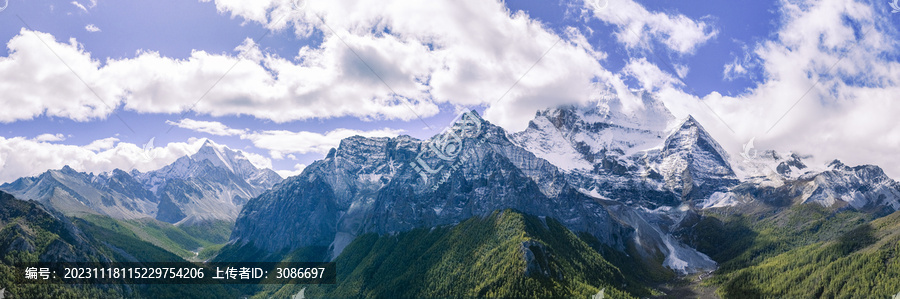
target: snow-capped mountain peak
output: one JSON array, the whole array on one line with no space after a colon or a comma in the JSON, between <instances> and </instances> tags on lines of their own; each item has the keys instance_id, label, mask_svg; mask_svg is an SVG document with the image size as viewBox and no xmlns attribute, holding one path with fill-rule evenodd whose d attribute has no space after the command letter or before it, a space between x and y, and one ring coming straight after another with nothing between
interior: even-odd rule
<instances>
[{"instance_id":1,"label":"snow-capped mountain peak","mask_svg":"<svg viewBox=\"0 0 900 299\"><path fill-rule=\"evenodd\" d=\"M661 143L664 130L674 118L660 101L648 95L643 95L641 104L634 107L625 107L620 99L610 99L587 105L571 105L548 109L538 112L525 131L512 134L512 138L518 144L565 170L593 170L598 163L611 168L621 169L634 163L625 158L656 147Z\"/></svg>"},{"instance_id":2,"label":"snow-capped mountain peak","mask_svg":"<svg viewBox=\"0 0 900 299\"><path fill-rule=\"evenodd\" d=\"M681 197L704 198L715 190L737 183L737 178L729 162L729 155L707 131L700 124L696 119L689 115L666 139L660 154L660 160L658 167L666 183L672 191L681 193Z\"/></svg>"},{"instance_id":3,"label":"snow-capped mountain peak","mask_svg":"<svg viewBox=\"0 0 900 299\"><path fill-rule=\"evenodd\" d=\"M707 131L703 127L697 120L690 115L674 130L669 135L666 139L662 150L665 156L681 153L687 153L706 152L710 155L706 157L714 160L709 162L714 163L719 167L724 167L723 172L729 172L733 174L729 160L729 155Z\"/></svg>"},{"instance_id":4,"label":"snow-capped mountain peak","mask_svg":"<svg viewBox=\"0 0 900 299\"><path fill-rule=\"evenodd\" d=\"M197 161L209 160L213 165L227 168L234 172L235 170L233 160L237 157L243 158L243 155L239 156L233 151L224 146L216 144L210 140L208 138L202 145L197 152L190 156L191 159Z\"/></svg>"},{"instance_id":5,"label":"snow-capped mountain peak","mask_svg":"<svg viewBox=\"0 0 900 299\"><path fill-rule=\"evenodd\" d=\"M212 167L227 169L227 171L235 174L245 179L262 180L262 185L274 185L275 181L280 181L282 178L269 169L261 169L256 166L240 151L231 149L226 146L217 144L210 140L206 140L198 150L193 154L179 158L173 163L158 170L149 172L143 175L136 175L143 178L148 174L155 173L155 176L166 178L178 178L182 179L194 177L201 175L205 170L207 164ZM156 184L151 180L143 180L151 185L147 186L155 191ZM266 175L259 175L264 172Z\"/></svg>"},{"instance_id":6,"label":"snow-capped mountain peak","mask_svg":"<svg viewBox=\"0 0 900 299\"><path fill-rule=\"evenodd\" d=\"M627 201L637 198L652 198L652 204L676 205L685 200L705 197L716 189L732 185L738 181L729 162L728 154L695 118L688 116L677 123L662 103L650 96L645 94L641 107L627 109L620 107L617 100L609 100L603 103L580 106L568 106L540 111L525 131L512 134L512 138L516 143L566 171L578 181L583 182L582 189L589 191L593 190L606 197ZM645 196L648 189L657 195Z\"/></svg>"}]
</instances>

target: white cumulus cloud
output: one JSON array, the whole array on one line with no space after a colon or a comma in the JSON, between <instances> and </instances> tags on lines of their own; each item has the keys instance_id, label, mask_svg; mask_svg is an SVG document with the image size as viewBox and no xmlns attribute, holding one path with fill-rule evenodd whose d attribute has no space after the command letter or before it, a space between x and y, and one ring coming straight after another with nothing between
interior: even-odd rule
<instances>
[{"instance_id":1,"label":"white cumulus cloud","mask_svg":"<svg viewBox=\"0 0 900 299\"><path fill-rule=\"evenodd\" d=\"M293 58L261 52L250 39L235 48L235 54L217 54L196 50L184 59L173 59L152 51L142 51L134 58L107 59L101 63L72 39L64 44L48 34L24 29L8 43L11 55L0 61L0 92L13 97L0 99L0 104L14 105L22 109L0 111L0 123L28 119L43 115L65 117L81 121L107 117L117 108L144 113L178 113L189 111L213 116L244 115L281 122L307 119L350 116L365 119L391 119L412 120L437 114L439 105L490 106L486 113L488 119L505 126L524 127L534 110L559 104L588 101L598 87L596 82L615 77L599 64L607 55L592 47L578 29L570 28L557 32L522 12L510 11L501 1L449 1L355 1L309 2L303 10L286 15L291 10L289 1L215 1L219 11L276 29L293 28L301 35L320 30L324 36L320 45L299 49ZM71 66L76 76L58 61L41 41L45 42Z\"/></svg>"},{"instance_id":2,"label":"white cumulus cloud","mask_svg":"<svg viewBox=\"0 0 900 299\"><path fill-rule=\"evenodd\" d=\"M107 137L109 138L100 139L93 141L89 144L82 148L93 151L98 152L110 149L114 147L117 142L121 141L117 138L113 137Z\"/></svg>"},{"instance_id":3,"label":"white cumulus cloud","mask_svg":"<svg viewBox=\"0 0 900 299\"><path fill-rule=\"evenodd\" d=\"M0 100L1 106L17 108L0 110L0 122L11 122L19 120L27 120L42 115L67 118L82 121L107 117L120 102L121 89L116 87L98 70L100 62L92 59L74 39L70 39L67 43L57 42L52 35L24 29L8 42L9 57L0 57L0 94L4 95ZM66 65L75 70L76 76ZM61 58L66 64L60 63ZM80 76L88 85L82 82Z\"/></svg>"},{"instance_id":4,"label":"white cumulus cloud","mask_svg":"<svg viewBox=\"0 0 900 299\"><path fill-rule=\"evenodd\" d=\"M302 172L307 166L306 164L302 164L298 163L299 164L295 164L293 170L278 170L276 171L281 177L286 178L293 176L295 176L301 174Z\"/></svg>"},{"instance_id":5,"label":"white cumulus cloud","mask_svg":"<svg viewBox=\"0 0 900 299\"><path fill-rule=\"evenodd\" d=\"M584 1L586 9L595 17L605 22L618 26L618 30L615 34L616 39L630 47L649 48L651 39L657 39L672 50L684 54L693 53L696 48L716 36L718 32L712 25L702 21L698 21L681 14L669 14L662 12L651 12L640 4L632 0L611 1L601 0L601 5L596 5L589 1ZM602 3L606 3L605 7Z\"/></svg>"},{"instance_id":6,"label":"white cumulus cloud","mask_svg":"<svg viewBox=\"0 0 900 299\"><path fill-rule=\"evenodd\" d=\"M761 71L755 85L739 95L727 96L714 92L699 98L667 84L665 80L645 81L659 88L659 95L678 117L693 113L731 153L740 153L742 144L755 137L755 147L762 149L790 150L812 155L824 163L831 159L839 159L850 165L875 164L884 168L889 175L900 179L900 164L896 157L896 149L900 147L900 126L896 126L896 115L900 115L900 62L896 61L900 36L888 16L881 13L880 2L832 0L779 1L780 25L772 38L747 49L749 54L725 66L725 81L740 75L750 75L748 68L757 68Z\"/></svg>"}]
</instances>

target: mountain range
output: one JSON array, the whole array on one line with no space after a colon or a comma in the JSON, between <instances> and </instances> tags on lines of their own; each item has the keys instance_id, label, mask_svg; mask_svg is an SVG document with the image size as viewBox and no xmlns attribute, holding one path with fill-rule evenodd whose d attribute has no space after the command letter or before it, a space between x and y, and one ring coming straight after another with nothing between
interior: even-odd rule
<instances>
[{"instance_id":1,"label":"mountain range","mask_svg":"<svg viewBox=\"0 0 900 299\"><path fill-rule=\"evenodd\" d=\"M37 176L21 178L13 182L0 185L0 189L22 199L35 200L70 215L91 214L105 215L118 219L130 219L151 218L170 223L191 224L213 221L234 221L243 205L250 199L260 194L283 179L272 170L256 168L242 153L206 140L195 154L179 158L175 162L160 169L148 172L115 170L98 174L79 172L67 166L59 170L49 170Z\"/></svg>"},{"instance_id":2,"label":"mountain range","mask_svg":"<svg viewBox=\"0 0 900 299\"><path fill-rule=\"evenodd\" d=\"M335 261L338 266L338 284L322 286L253 286L241 292L260 297L290 297L300 294L325 297L579 297L600 294L623 298L656 296L793 297L803 294L783 284L784 278L815 289L825 282L859 290L860 283L832 268L850 262L860 269L878 269L866 278L900 273L900 260L891 255L900 238L891 228L900 227L900 184L874 165L848 166L837 160L819 166L812 157L795 152L749 151L732 156L694 117L675 118L660 100L645 92L636 103L624 104L618 99L540 110L524 131L510 133L467 110L445 130L424 141L405 135L390 138L353 136L345 139L298 175L283 180L273 170L257 168L238 151L206 141L197 152L160 169L147 172L117 170L98 174L78 172L68 167L1 185L0 189L50 212L57 211L74 219L71 234L93 246L81 255L117 259L105 243L87 242L100 235L126 240L139 239L184 257L224 262L251 261ZM212 221L229 223L230 239L219 239L159 224L196 225ZM29 238L9 238L0 243L0 250L11 252L47 247ZM900 284L897 279L881 279L871 293L885 296ZM0 232L18 236L29 230L13 225ZM818 295L848 294L829 286ZM813 278L795 274L799 271L818 274ZM760 271L778 269L778 275ZM800 257L817 254L813 260Z\"/></svg>"},{"instance_id":3,"label":"mountain range","mask_svg":"<svg viewBox=\"0 0 900 299\"><path fill-rule=\"evenodd\" d=\"M715 269L716 262L678 239L675 234L698 219L705 209L754 205L767 201L789 200L787 205L814 202L833 209L851 208L883 215L897 210L898 185L876 166L848 167L836 162L821 171L811 171L795 160L776 161L782 171L767 177L738 178L732 164L736 162L693 116L677 121L658 100L644 94L642 108L625 115L615 102L594 106L569 106L539 111L526 130L512 134L478 117L479 133L454 141L462 154L450 163L432 155L426 164L446 163L444 172L424 179L417 165L409 164L422 152L431 150L432 146L458 137L449 130L424 141L410 137L380 138L352 137L344 140L323 159L312 164L298 176L289 178L247 203L236 222L228 250L270 254L310 247L323 249L325 259L335 259L354 238L369 233L384 235L420 228L453 225L471 217L484 217L497 210L509 208L528 214L557 219L573 232L587 232L602 243L625 253L630 248L646 261L662 256L662 264L682 274ZM807 171L793 177L785 172ZM462 120L450 128L462 126Z\"/></svg>"}]
</instances>

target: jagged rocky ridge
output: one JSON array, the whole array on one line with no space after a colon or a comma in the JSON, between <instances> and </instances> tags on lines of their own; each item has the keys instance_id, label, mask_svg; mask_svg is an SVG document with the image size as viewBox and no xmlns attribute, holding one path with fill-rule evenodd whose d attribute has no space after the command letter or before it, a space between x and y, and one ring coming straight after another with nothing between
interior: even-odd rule
<instances>
[{"instance_id":1,"label":"jagged rocky ridge","mask_svg":"<svg viewBox=\"0 0 900 299\"><path fill-rule=\"evenodd\" d=\"M130 173L117 169L107 173L96 174L79 172L67 166L59 170L49 170L38 176L21 178L11 183L3 184L0 188L20 198L39 201L69 215L88 213L105 215L120 219L153 218L166 222L188 224L211 220L234 221L244 203L281 181L281 176L269 169L258 169L240 153L207 140L195 154L179 158L174 163L157 170L144 173L134 170Z\"/></svg>"},{"instance_id":2,"label":"jagged rocky ridge","mask_svg":"<svg viewBox=\"0 0 900 299\"><path fill-rule=\"evenodd\" d=\"M605 244L623 251L628 247L636 248L642 257L651 260L661 255L666 257L666 266L684 272L713 268L716 264L704 255L680 243L643 217L641 212L620 202L586 194L577 186L569 182L564 171L513 142L503 129L478 118L478 133L457 140L451 131L436 135L427 142L404 136L393 138L366 138L357 136L345 139L322 160L314 162L298 176L289 178L246 204L239 217L232 234L232 246L236 248L249 246L269 253L282 252L309 246L329 247L333 259L358 235L366 233L389 234L418 228L454 224L472 217L483 217L497 210L511 208L529 214L557 219L572 231L589 233ZM438 155L424 156L421 162L415 163L423 151L429 151L433 144L447 145L447 139L460 154L449 161L442 161ZM421 174L426 165L430 169L441 169L433 174Z\"/></svg>"},{"instance_id":3,"label":"jagged rocky ridge","mask_svg":"<svg viewBox=\"0 0 900 299\"><path fill-rule=\"evenodd\" d=\"M238 219L231 240L233 248L254 248L265 253L286 252L307 246L328 247L333 259L357 236L364 233L390 234L420 227L432 227L457 223L467 218L483 216L494 210L511 208L533 215L555 218L575 232L588 232L604 243L620 250L634 245L642 259L650 260L662 253L664 265L683 273L716 267L712 260L674 238L672 233L691 229L703 209L749 206L765 203L770 206L815 203L838 210L852 208L881 215L900 209L900 184L886 176L876 165L848 167L838 162L822 168L813 168L805 155L768 152L754 156L755 162L767 165L756 169L774 169L768 175L748 176L745 158L729 155L694 117L677 120L661 102L644 93L639 107L624 108L618 100L587 106L569 106L539 111L525 131L511 134L485 121L478 134L449 143L461 154L443 162L440 155L418 155L435 143L445 147L456 135L445 132L423 141L405 135L394 138L346 138L322 160L313 163L300 175L288 179L248 203Z\"/></svg>"},{"instance_id":4,"label":"jagged rocky ridge","mask_svg":"<svg viewBox=\"0 0 900 299\"><path fill-rule=\"evenodd\" d=\"M740 184L727 191L714 193L706 200L697 204L702 208L739 208L759 202L776 207L785 207L791 205L813 203L838 211L848 209L871 213L877 216L884 216L900 209L900 183L887 176L880 167L873 165L848 166L836 159L822 167L811 167L810 157L796 154L780 154L767 150L763 155L749 157L744 163L753 165L762 174L749 177Z\"/></svg>"},{"instance_id":5,"label":"jagged rocky ridge","mask_svg":"<svg viewBox=\"0 0 900 299\"><path fill-rule=\"evenodd\" d=\"M662 206L679 206L682 202L705 198L715 191L725 190L738 182L730 164L728 155L694 118L690 116L670 128L664 123L639 124L630 117L595 107L582 107L568 106L538 112L525 131L512 134L512 139L518 144L566 170L569 180L589 193L634 203L652 209ZM640 111L643 117L666 120L673 124L674 118L660 102L645 94L643 98L644 109Z\"/></svg>"}]
</instances>

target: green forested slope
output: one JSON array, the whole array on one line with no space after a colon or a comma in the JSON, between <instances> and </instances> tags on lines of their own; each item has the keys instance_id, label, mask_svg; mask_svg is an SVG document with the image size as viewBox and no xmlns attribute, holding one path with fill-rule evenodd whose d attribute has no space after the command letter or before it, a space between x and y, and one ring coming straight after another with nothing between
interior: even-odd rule
<instances>
[{"instance_id":1,"label":"green forested slope","mask_svg":"<svg viewBox=\"0 0 900 299\"><path fill-rule=\"evenodd\" d=\"M4 288L6 297L29 298L111 298L122 297L116 288L100 288L92 286L73 286L47 283L37 284L23 284L24 269L20 266L23 263L37 262L41 260L54 260L71 258L86 261L95 261L100 257L90 248L84 248L84 236L73 230L70 224L39 205L32 202L18 200L6 193L0 191L0 261L0 288Z\"/></svg>"},{"instance_id":2,"label":"green forested slope","mask_svg":"<svg viewBox=\"0 0 900 299\"><path fill-rule=\"evenodd\" d=\"M720 263L720 267L708 283L719 287L718 294L724 298L887 298L900 292L900 261L897 254L900 249L900 212L873 220L871 215L848 210L840 211L830 210L816 204L801 204L778 210L735 215L709 214L695 226L696 232L688 241Z\"/></svg>"},{"instance_id":3,"label":"green forested slope","mask_svg":"<svg viewBox=\"0 0 900 299\"><path fill-rule=\"evenodd\" d=\"M893 295L900 293L900 212L857 226L833 240L818 242L797 248L764 260L755 265L728 273L717 279L721 284L720 293L723 297L732 298L889 298Z\"/></svg>"},{"instance_id":4,"label":"green forested slope","mask_svg":"<svg viewBox=\"0 0 900 299\"><path fill-rule=\"evenodd\" d=\"M338 268L337 284L306 288L305 296L315 298L323 297L346 298L364 297L379 298L444 298L467 297L548 298L587 298L603 289L607 298L628 298L650 295L650 290L630 280L596 251L557 221L549 218L545 220L509 210L495 212L486 218L474 217L455 226L415 230L387 236L363 235L352 242L335 261ZM264 287L256 297L265 298L272 296L282 298L297 293L303 286Z\"/></svg>"},{"instance_id":5,"label":"green forested slope","mask_svg":"<svg viewBox=\"0 0 900 299\"><path fill-rule=\"evenodd\" d=\"M222 221L216 222L209 222L200 226L181 227L152 219L120 220L98 215L85 215L77 217L75 221L81 226L98 227L132 236L156 246L185 259L195 259L195 252L211 247L215 249L221 248L224 243L222 234L230 231L229 222Z\"/></svg>"},{"instance_id":6,"label":"green forested slope","mask_svg":"<svg viewBox=\"0 0 900 299\"><path fill-rule=\"evenodd\" d=\"M714 211L707 211L705 216L693 227L694 231L690 236L682 237L683 241L708 255L720 264L717 273L725 273L757 264L763 260L793 249L819 242L833 240L855 228L872 220L872 215L848 210L839 212L832 211L817 204L802 204L784 208L733 214L721 214Z\"/></svg>"}]
</instances>

